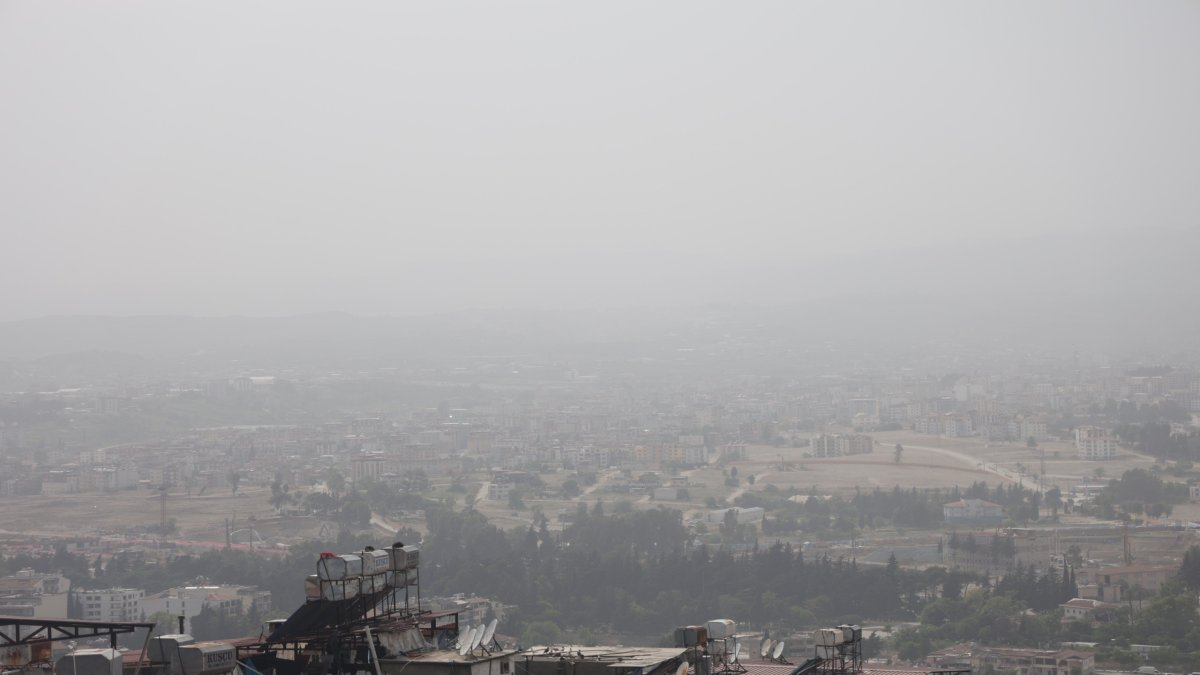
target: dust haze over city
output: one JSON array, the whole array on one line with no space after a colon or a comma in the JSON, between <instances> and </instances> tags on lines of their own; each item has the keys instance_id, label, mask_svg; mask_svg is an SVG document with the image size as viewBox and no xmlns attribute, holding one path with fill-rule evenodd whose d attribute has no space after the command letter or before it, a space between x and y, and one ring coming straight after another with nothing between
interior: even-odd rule
<instances>
[{"instance_id":1,"label":"dust haze over city","mask_svg":"<svg viewBox=\"0 0 1200 675\"><path fill-rule=\"evenodd\" d=\"M1200 672L1200 264L1200 5L1193 2L629 3L4 2L0 2L0 219L0 669L163 675L375 673L418 675L671 675L1069 675Z\"/></svg>"}]
</instances>

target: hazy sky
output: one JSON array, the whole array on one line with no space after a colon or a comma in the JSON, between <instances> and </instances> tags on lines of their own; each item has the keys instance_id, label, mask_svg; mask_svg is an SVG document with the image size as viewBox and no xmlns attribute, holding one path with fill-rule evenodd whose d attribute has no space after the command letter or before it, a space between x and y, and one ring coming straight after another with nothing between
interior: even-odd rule
<instances>
[{"instance_id":1,"label":"hazy sky","mask_svg":"<svg viewBox=\"0 0 1200 675\"><path fill-rule=\"evenodd\" d=\"M498 306L546 307L769 299L772 269L882 250L920 249L974 236L1012 236L1200 223L1200 2L687 2L450 3L162 2L0 2L0 319L56 314L282 314L328 310L381 314ZM820 291L775 287L783 295Z\"/></svg>"}]
</instances>

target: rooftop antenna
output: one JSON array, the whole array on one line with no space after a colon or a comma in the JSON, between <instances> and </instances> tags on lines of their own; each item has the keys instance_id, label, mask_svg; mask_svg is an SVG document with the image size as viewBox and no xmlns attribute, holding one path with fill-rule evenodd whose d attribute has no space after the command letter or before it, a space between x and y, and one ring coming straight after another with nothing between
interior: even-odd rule
<instances>
[{"instance_id":1,"label":"rooftop antenna","mask_svg":"<svg viewBox=\"0 0 1200 675\"><path fill-rule=\"evenodd\" d=\"M486 631L484 624L480 624L473 630L473 638L471 642L470 651L472 652L479 647L482 642L484 632Z\"/></svg>"},{"instance_id":2,"label":"rooftop antenna","mask_svg":"<svg viewBox=\"0 0 1200 675\"><path fill-rule=\"evenodd\" d=\"M780 660L783 654L785 646L785 642L782 640L775 644L774 651L773 649L772 659L777 661Z\"/></svg>"},{"instance_id":3,"label":"rooftop antenna","mask_svg":"<svg viewBox=\"0 0 1200 675\"><path fill-rule=\"evenodd\" d=\"M458 650L459 656L465 656L470 649L470 646L473 640L474 628L468 630L466 634L460 637L460 642Z\"/></svg>"},{"instance_id":4,"label":"rooftop antenna","mask_svg":"<svg viewBox=\"0 0 1200 675\"><path fill-rule=\"evenodd\" d=\"M492 645L496 629L498 625L498 619L493 618L488 624L484 632L482 640L482 645L486 648Z\"/></svg>"},{"instance_id":5,"label":"rooftop antenna","mask_svg":"<svg viewBox=\"0 0 1200 675\"><path fill-rule=\"evenodd\" d=\"M768 654L769 654L773 643L770 638L764 638L761 644L760 649L760 658L766 659Z\"/></svg>"},{"instance_id":6,"label":"rooftop antenna","mask_svg":"<svg viewBox=\"0 0 1200 675\"><path fill-rule=\"evenodd\" d=\"M684 661L680 663L675 672L674 675L686 675L689 667L688 661Z\"/></svg>"}]
</instances>

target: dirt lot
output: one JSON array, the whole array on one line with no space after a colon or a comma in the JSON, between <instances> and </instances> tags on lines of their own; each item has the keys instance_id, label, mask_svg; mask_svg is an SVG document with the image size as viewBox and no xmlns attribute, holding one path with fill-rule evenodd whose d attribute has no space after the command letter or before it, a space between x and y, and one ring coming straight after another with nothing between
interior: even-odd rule
<instances>
[{"instance_id":1,"label":"dirt lot","mask_svg":"<svg viewBox=\"0 0 1200 675\"><path fill-rule=\"evenodd\" d=\"M0 500L0 529L13 533L51 535L89 535L102 534L130 528L156 526L160 523L161 505L158 493L143 489L110 493L58 494ZM269 529L274 510L268 503L270 489L245 486L235 497L228 489L199 496L171 492L166 502L166 518L175 520L182 538L224 540L224 518L234 518L238 527L246 527L251 516L262 523L256 530Z\"/></svg>"},{"instance_id":2,"label":"dirt lot","mask_svg":"<svg viewBox=\"0 0 1200 675\"><path fill-rule=\"evenodd\" d=\"M955 439L919 435L908 432L872 433L877 442L874 453L827 459L804 458L808 449L749 446L747 459L728 464L739 469L739 488L726 487L720 467L714 466L689 471L689 499L684 502L656 502L647 497L614 494L604 491L604 479L580 498L590 506L602 498L609 512L621 501L630 501L636 509L666 507L683 509L690 516L704 512L706 498L731 499L745 490L762 490L768 485L806 490L813 486L823 493L852 494L855 489L967 486L976 481L1013 483L1019 481L1029 487L1036 487L1041 455L1023 444L988 444L976 439ZM62 494L0 501L0 530L15 533L53 535L101 534L134 527L158 525L161 505L156 493L141 489L110 494ZM223 542L225 518L235 518L239 529L251 526L267 542L291 542L320 535L322 522L307 518L276 519L268 501L270 490L250 485L234 496L227 489L197 497L173 492L166 501L167 518L176 520L182 540ZM1125 452L1117 460L1098 462L1077 461L1072 447L1065 443L1045 443L1046 488L1056 484L1065 491L1082 481L1096 482L1096 469L1102 470L1105 481L1131 468L1152 466L1151 459ZM552 499L527 501L527 509L515 512L505 504L480 499L475 507L504 529L529 526L535 506L545 511L553 530L562 527L556 516L576 509L578 501ZM1178 505L1172 518L1200 519L1200 505ZM896 442L906 447L898 464L893 457ZM462 495L454 495L460 509L465 505ZM752 475L757 479L752 487L745 478Z\"/></svg>"},{"instance_id":3,"label":"dirt lot","mask_svg":"<svg viewBox=\"0 0 1200 675\"><path fill-rule=\"evenodd\" d=\"M976 439L955 439L902 432L882 432L871 435L878 441L872 454L823 459L804 458L807 448L778 448L767 446L749 446L747 460L733 463L742 475L755 474L759 476L753 489L759 489L768 484L805 489L815 485L821 492L852 493L856 487L863 489L902 487L964 487L976 481L985 481L990 485L1020 482L1028 487L1036 487L1042 453L1021 444L988 444ZM1152 459L1126 452L1117 459L1104 462L1092 462L1075 459L1074 449L1067 443L1045 443L1046 489L1056 484L1065 491L1080 482L1097 480L1095 470L1101 469L1105 479L1117 476L1130 468L1152 466ZM894 448L898 442L904 447L900 463L895 463Z\"/></svg>"}]
</instances>

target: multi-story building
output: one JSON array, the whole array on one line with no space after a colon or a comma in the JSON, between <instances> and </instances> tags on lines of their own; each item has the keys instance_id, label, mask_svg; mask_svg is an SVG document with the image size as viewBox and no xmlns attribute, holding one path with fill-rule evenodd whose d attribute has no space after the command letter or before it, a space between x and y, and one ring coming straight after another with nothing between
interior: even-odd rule
<instances>
[{"instance_id":1,"label":"multi-story building","mask_svg":"<svg viewBox=\"0 0 1200 675\"><path fill-rule=\"evenodd\" d=\"M1130 565L1117 567L1085 568L1077 571L1077 581L1081 596L1109 602L1120 602L1124 598L1126 589L1140 588L1153 595L1169 579L1177 573L1177 568L1166 565Z\"/></svg>"},{"instance_id":2,"label":"multi-story building","mask_svg":"<svg viewBox=\"0 0 1200 675\"><path fill-rule=\"evenodd\" d=\"M380 453L372 453L370 454L364 454L353 457L351 461L351 476L354 483L358 484L363 481L378 481L384 472L386 461L386 457Z\"/></svg>"},{"instance_id":3,"label":"multi-story building","mask_svg":"<svg viewBox=\"0 0 1200 675\"><path fill-rule=\"evenodd\" d=\"M1081 426L1075 429L1075 445L1078 451L1080 459L1089 460L1108 460L1116 457L1118 448L1117 439L1106 430L1092 426Z\"/></svg>"},{"instance_id":4,"label":"multi-story building","mask_svg":"<svg viewBox=\"0 0 1200 675\"><path fill-rule=\"evenodd\" d=\"M971 653L971 667L974 672L1005 672L1017 675L1090 675L1095 672L1094 654L1069 649L1057 650L1046 650L994 647L976 647Z\"/></svg>"},{"instance_id":5,"label":"multi-story building","mask_svg":"<svg viewBox=\"0 0 1200 675\"><path fill-rule=\"evenodd\" d=\"M68 616L68 604L67 600L70 588L70 580L60 574L39 574L30 569L23 569L13 575L0 578L0 615L31 617L47 617L62 618Z\"/></svg>"},{"instance_id":6,"label":"multi-story building","mask_svg":"<svg viewBox=\"0 0 1200 675\"><path fill-rule=\"evenodd\" d=\"M810 439L810 447L814 457L834 457L855 454L871 453L873 449L873 439L869 436L858 434L823 434Z\"/></svg>"},{"instance_id":7,"label":"multi-story building","mask_svg":"<svg viewBox=\"0 0 1200 675\"><path fill-rule=\"evenodd\" d=\"M143 615L142 600L145 594L143 589L119 588L110 588L106 589L76 589L72 591L78 617L86 620L119 622L140 621Z\"/></svg>"},{"instance_id":8,"label":"multi-story building","mask_svg":"<svg viewBox=\"0 0 1200 675\"><path fill-rule=\"evenodd\" d=\"M942 431L944 435L954 437L962 437L974 435L974 427L972 419L969 415L955 415L946 415L942 422Z\"/></svg>"},{"instance_id":9,"label":"multi-story building","mask_svg":"<svg viewBox=\"0 0 1200 675\"><path fill-rule=\"evenodd\" d=\"M1001 522L1004 516L1003 509L1001 505L979 499L964 499L948 503L943 505L944 519L947 524L971 523L976 524L992 524Z\"/></svg>"},{"instance_id":10,"label":"multi-story building","mask_svg":"<svg viewBox=\"0 0 1200 675\"><path fill-rule=\"evenodd\" d=\"M185 630L191 630L191 620L205 609L229 616L253 612L264 614L271 609L271 594L254 586L189 586L172 588L144 598L142 602L142 611L148 616L161 612L176 616L185 616Z\"/></svg>"},{"instance_id":11,"label":"multi-story building","mask_svg":"<svg viewBox=\"0 0 1200 675\"><path fill-rule=\"evenodd\" d=\"M1048 438L1047 424L1044 419L1027 417L1020 417L1009 422L1009 434L1012 439L1020 441L1024 441L1032 438L1036 441L1042 441Z\"/></svg>"}]
</instances>

